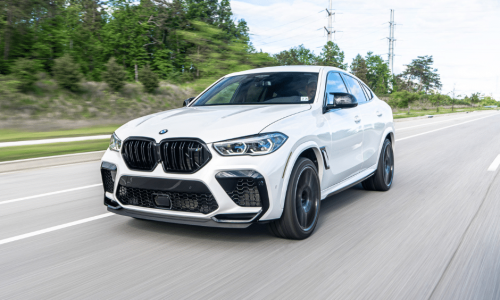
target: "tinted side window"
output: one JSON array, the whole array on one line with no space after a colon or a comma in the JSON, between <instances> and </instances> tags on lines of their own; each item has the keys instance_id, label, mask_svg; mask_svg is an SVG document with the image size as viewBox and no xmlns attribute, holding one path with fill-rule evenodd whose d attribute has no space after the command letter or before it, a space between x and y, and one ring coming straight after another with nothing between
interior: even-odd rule
<instances>
[{"instance_id":1,"label":"tinted side window","mask_svg":"<svg viewBox=\"0 0 500 300\"><path fill-rule=\"evenodd\" d=\"M373 98L373 95L368 87L363 84L361 84L361 85L365 92L367 96L367 99L370 100Z\"/></svg>"},{"instance_id":2,"label":"tinted side window","mask_svg":"<svg viewBox=\"0 0 500 300\"><path fill-rule=\"evenodd\" d=\"M342 78L343 77L350 91L356 98L359 104L367 101L365 94L357 80L350 76L343 74Z\"/></svg>"},{"instance_id":3,"label":"tinted side window","mask_svg":"<svg viewBox=\"0 0 500 300\"><path fill-rule=\"evenodd\" d=\"M333 103L333 96L328 93L336 92L347 93L347 89L339 73L334 72L330 72L327 77L326 89L326 93L325 97L327 100L328 98L327 103Z\"/></svg>"}]
</instances>

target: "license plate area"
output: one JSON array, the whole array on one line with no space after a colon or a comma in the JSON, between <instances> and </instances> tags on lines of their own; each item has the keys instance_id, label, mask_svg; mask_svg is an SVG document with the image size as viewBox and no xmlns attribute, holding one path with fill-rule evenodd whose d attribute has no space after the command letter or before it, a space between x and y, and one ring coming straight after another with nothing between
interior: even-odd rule
<instances>
[{"instance_id":1,"label":"license plate area","mask_svg":"<svg viewBox=\"0 0 500 300\"><path fill-rule=\"evenodd\" d=\"M170 195L166 194L153 194L152 197L153 197L153 201L158 208L165 209L171 209L171 199Z\"/></svg>"}]
</instances>

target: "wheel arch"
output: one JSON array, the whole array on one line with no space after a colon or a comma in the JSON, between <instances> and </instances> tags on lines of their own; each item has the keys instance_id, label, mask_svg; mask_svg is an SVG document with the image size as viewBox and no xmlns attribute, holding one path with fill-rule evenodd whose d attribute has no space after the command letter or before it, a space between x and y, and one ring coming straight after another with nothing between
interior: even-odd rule
<instances>
[{"instance_id":1,"label":"wheel arch","mask_svg":"<svg viewBox=\"0 0 500 300\"><path fill-rule=\"evenodd\" d=\"M393 152L395 152L395 141L396 143L394 131L392 127L388 127L384 132L380 141L379 146L378 153L377 157L380 157L381 150L385 140L388 139L391 141L392 149L393 147ZM378 159L377 161L377 167L378 165Z\"/></svg>"},{"instance_id":2,"label":"wheel arch","mask_svg":"<svg viewBox=\"0 0 500 300\"><path fill-rule=\"evenodd\" d=\"M323 158L321 154L320 147L316 143L311 141L297 146L295 150L291 152L290 158L287 163L286 168L283 175L283 183L281 188L280 199L280 205L283 209L286 196L288 186L292 171L298 160L302 157L311 159L316 166L318 171L318 175L320 182L320 187L322 182L324 170L324 162Z\"/></svg>"}]
</instances>

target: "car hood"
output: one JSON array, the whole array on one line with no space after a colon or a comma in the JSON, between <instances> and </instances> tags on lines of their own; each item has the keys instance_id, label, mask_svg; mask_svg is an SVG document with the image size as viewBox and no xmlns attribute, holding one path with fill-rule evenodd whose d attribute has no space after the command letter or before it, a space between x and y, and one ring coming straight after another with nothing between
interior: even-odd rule
<instances>
[{"instance_id":1,"label":"car hood","mask_svg":"<svg viewBox=\"0 0 500 300\"><path fill-rule=\"evenodd\" d=\"M119 128L116 132L117 136L123 140L131 136L140 136L153 138L158 142L163 139L180 137L185 138L198 138L208 143L257 134L267 126L274 122L292 115L311 109L311 105L305 104L298 104L296 105L250 105L204 106L188 107L162 112L144 117L131 121ZM164 134L158 133L165 129L169 131Z\"/></svg>"}]
</instances>

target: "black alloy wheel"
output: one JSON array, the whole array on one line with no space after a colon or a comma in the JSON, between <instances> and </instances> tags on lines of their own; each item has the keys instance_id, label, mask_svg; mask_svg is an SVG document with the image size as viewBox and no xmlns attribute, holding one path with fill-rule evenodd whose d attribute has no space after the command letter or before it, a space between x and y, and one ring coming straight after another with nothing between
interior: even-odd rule
<instances>
[{"instance_id":1,"label":"black alloy wheel","mask_svg":"<svg viewBox=\"0 0 500 300\"><path fill-rule=\"evenodd\" d=\"M271 233L279 237L290 239L304 239L310 236L313 232L317 224L318 220L321 201L320 186L317 168L311 160L306 158L299 158L294 167L289 181L283 214L280 219L270 223L268 227Z\"/></svg>"},{"instance_id":2,"label":"black alloy wheel","mask_svg":"<svg viewBox=\"0 0 500 300\"><path fill-rule=\"evenodd\" d=\"M369 178L362 182L362 184L365 190L380 191L386 191L390 189L392 185L394 177L394 155L391 141L388 139L386 139L383 144L376 172Z\"/></svg>"},{"instance_id":3,"label":"black alloy wheel","mask_svg":"<svg viewBox=\"0 0 500 300\"><path fill-rule=\"evenodd\" d=\"M315 222L318 214L319 199L318 190L319 190L317 181L313 180L316 175L316 171L312 169L309 165L307 168L303 169L299 177L295 195L296 201L296 212L297 220L300 226L304 231L308 231Z\"/></svg>"}]
</instances>

